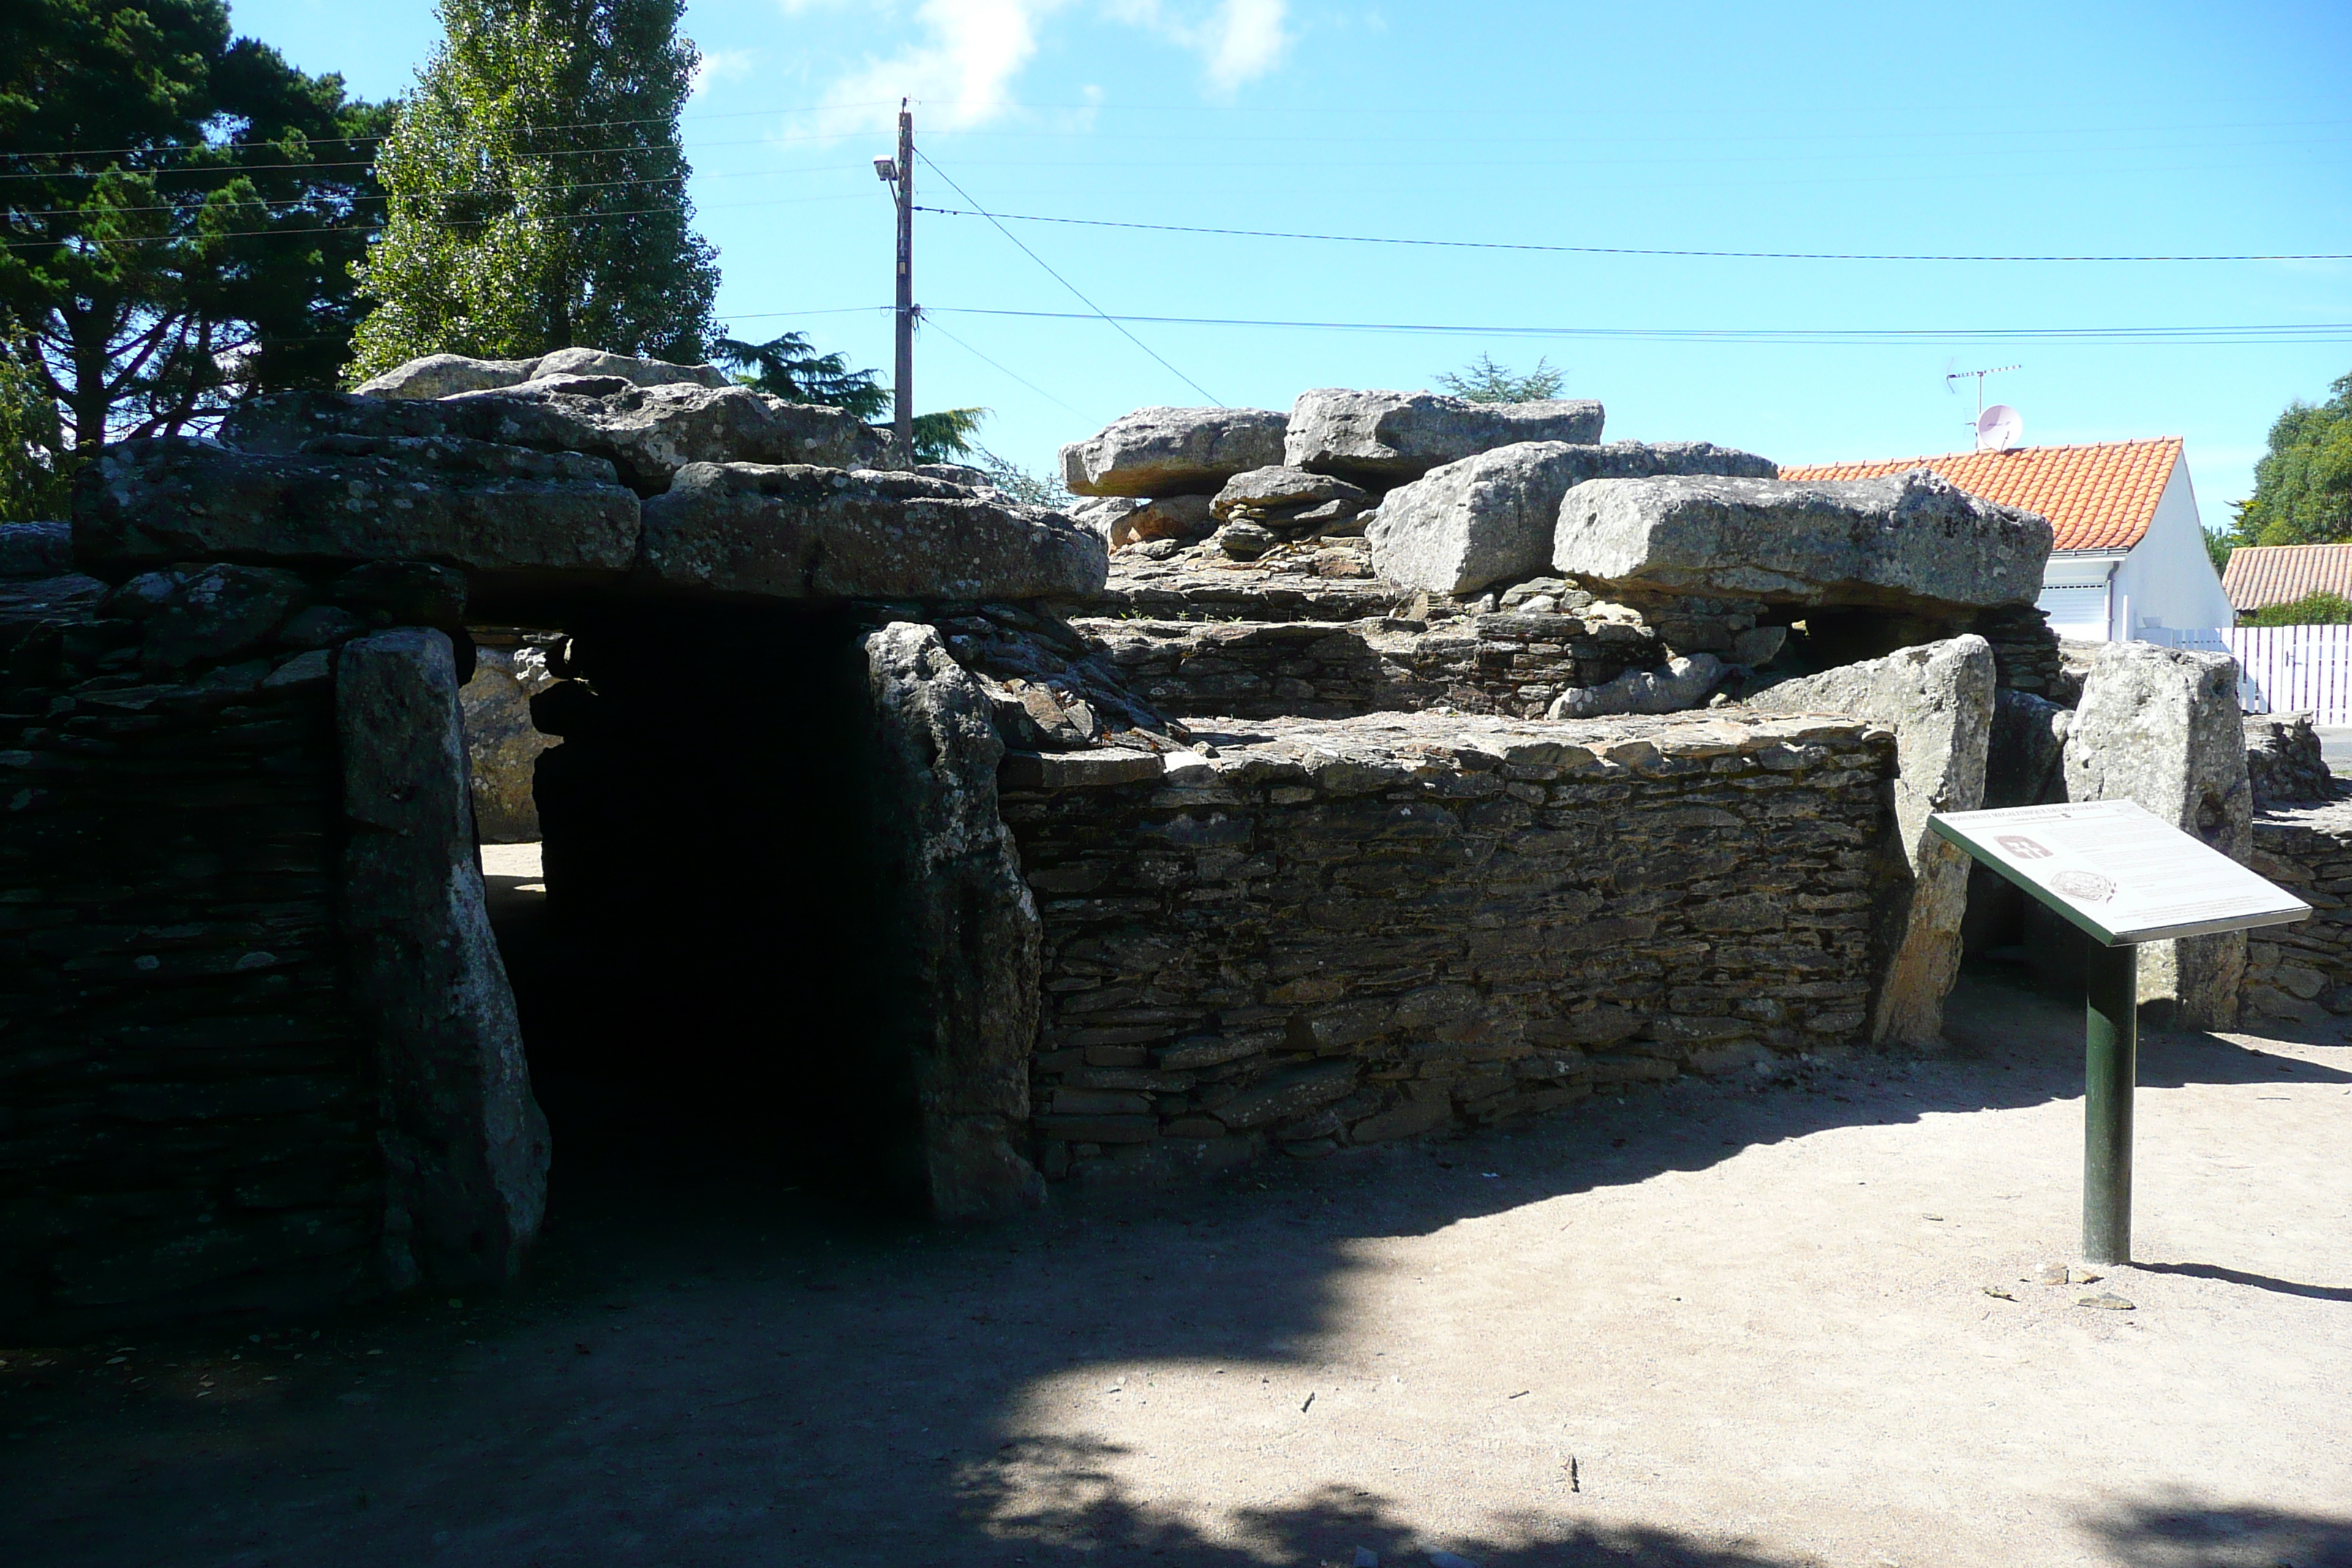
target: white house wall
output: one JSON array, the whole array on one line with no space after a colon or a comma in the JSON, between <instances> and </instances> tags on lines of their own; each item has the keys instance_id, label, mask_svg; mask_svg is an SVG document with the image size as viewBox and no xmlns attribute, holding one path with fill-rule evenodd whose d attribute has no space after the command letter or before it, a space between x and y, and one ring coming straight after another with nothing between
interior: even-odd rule
<instances>
[{"instance_id":1,"label":"white house wall","mask_svg":"<svg viewBox=\"0 0 2352 1568\"><path fill-rule=\"evenodd\" d=\"M2185 456L2174 465L2147 532L2117 571L2109 595L2110 638L2127 639L2148 628L2188 629L2233 626L2236 618L2208 552Z\"/></svg>"}]
</instances>

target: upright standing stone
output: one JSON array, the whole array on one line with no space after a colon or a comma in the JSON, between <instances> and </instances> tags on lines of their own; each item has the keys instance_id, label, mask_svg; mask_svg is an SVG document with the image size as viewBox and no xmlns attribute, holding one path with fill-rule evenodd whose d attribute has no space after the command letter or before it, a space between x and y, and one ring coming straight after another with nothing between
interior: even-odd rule
<instances>
[{"instance_id":1,"label":"upright standing stone","mask_svg":"<svg viewBox=\"0 0 2352 1568\"><path fill-rule=\"evenodd\" d=\"M896 885L908 994L896 999L911 1027L929 1195L934 1213L949 1219L1003 1215L1044 1201L1043 1179L1026 1159L1030 1058L1037 1028L1042 962L1040 919L998 808L996 770L1003 753L984 689L950 655L937 630L928 625L895 623L863 637L880 773L875 797L889 873Z\"/></svg>"},{"instance_id":2,"label":"upright standing stone","mask_svg":"<svg viewBox=\"0 0 2352 1568\"><path fill-rule=\"evenodd\" d=\"M1994 711L1995 674L1991 646L1980 637L1968 635L1777 685L1751 700L1748 706L1772 711L1825 711L1866 718L1888 725L1896 736L1895 818L1903 865L1874 901L1874 952L1877 972L1870 1026L1874 1041L1927 1047L1939 1043L1943 1001L1957 978L1969 871L1966 852L1929 832L1931 813L1975 810L1981 806Z\"/></svg>"},{"instance_id":3,"label":"upright standing stone","mask_svg":"<svg viewBox=\"0 0 2352 1568\"><path fill-rule=\"evenodd\" d=\"M436 629L397 628L348 643L337 655L336 705L350 839L345 849L343 917L354 999L373 1034L387 1176L386 1265L395 1286L424 1277L450 1287L498 1285L514 1277L542 1218L549 1153L548 1128L531 1092L512 994L488 923L468 800L468 768L451 642Z\"/></svg>"},{"instance_id":4,"label":"upright standing stone","mask_svg":"<svg viewBox=\"0 0 2352 1568\"><path fill-rule=\"evenodd\" d=\"M2234 660L2224 655L2202 654L2135 642L2109 643L2097 651L2065 741L2064 778L2069 800L2129 799L2242 863L2251 858L2252 806ZM2247 941L2238 932L2143 945L2139 971L2141 1001L2175 1000L2182 1025L2216 1029L2234 1025Z\"/></svg>"}]
</instances>

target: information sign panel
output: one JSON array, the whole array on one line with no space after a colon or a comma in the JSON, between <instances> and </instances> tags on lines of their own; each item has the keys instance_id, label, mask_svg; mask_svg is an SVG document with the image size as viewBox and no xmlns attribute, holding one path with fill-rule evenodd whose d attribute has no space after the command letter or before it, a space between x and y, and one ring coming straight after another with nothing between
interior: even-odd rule
<instances>
[{"instance_id":1,"label":"information sign panel","mask_svg":"<svg viewBox=\"0 0 2352 1568\"><path fill-rule=\"evenodd\" d=\"M2116 800L1934 815L1930 828L2002 874L2104 944L2115 946L2292 922L2311 912L2305 902L2133 802Z\"/></svg>"}]
</instances>

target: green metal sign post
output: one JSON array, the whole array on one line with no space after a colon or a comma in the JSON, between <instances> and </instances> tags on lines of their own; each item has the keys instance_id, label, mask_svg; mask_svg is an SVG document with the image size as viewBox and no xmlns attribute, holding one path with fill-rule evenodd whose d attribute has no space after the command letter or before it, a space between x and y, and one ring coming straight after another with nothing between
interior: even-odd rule
<instances>
[{"instance_id":1,"label":"green metal sign post","mask_svg":"<svg viewBox=\"0 0 2352 1568\"><path fill-rule=\"evenodd\" d=\"M2086 1079L2081 1246L2085 1261L2107 1265L2127 1264L2130 1255L2134 1101L2137 1040L2137 946L2092 947L2085 979L2085 1059Z\"/></svg>"},{"instance_id":2,"label":"green metal sign post","mask_svg":"<svg viewBox=\"0 0 2352 1568\"><path fill-rule=\"evenodd\" d=\"M1930 828L2013 882L2092 938L2085 980L2085 1103L2082 1251L2087 1262L2114 1266L2130 1262L2134 1099L2137 1071L2139 942L2220 933L2293 921L2309 913L2309 905L2128 800L1935 815Z\"/></svg>"}]
</instances>

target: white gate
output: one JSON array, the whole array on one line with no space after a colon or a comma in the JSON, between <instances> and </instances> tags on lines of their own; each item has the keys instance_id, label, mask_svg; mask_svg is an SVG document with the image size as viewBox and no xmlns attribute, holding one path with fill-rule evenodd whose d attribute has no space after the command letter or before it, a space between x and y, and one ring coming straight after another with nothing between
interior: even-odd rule
<instances>
[{"instance_id":1,"label":"white gate","mask_svg":"<svg viewBox=\"0 0 2352 1568\"><path fill-rule=\"evenodd\" d=\"M2352 626L2326 625L2192 630L2148 629L2142 638L2191 650L2230 653L2241 666L2241 704L2249 714L2309 711L2319 725L2352 725Z\"/></svg>"}]
</instances>

